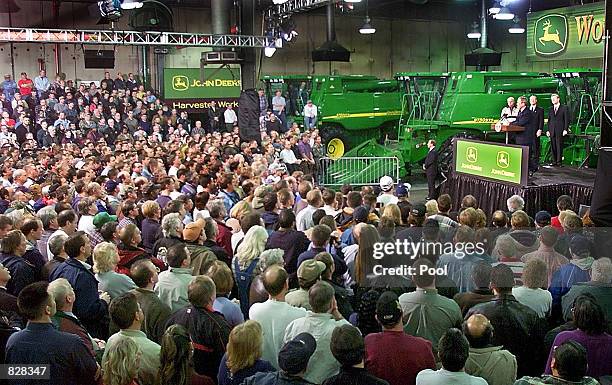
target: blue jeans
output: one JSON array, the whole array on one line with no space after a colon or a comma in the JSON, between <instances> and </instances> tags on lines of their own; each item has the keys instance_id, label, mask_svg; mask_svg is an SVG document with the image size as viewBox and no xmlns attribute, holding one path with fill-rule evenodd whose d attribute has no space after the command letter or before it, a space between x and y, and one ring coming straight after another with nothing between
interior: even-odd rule
<instances>
[{"instance_id":1,"label":"blue jeans","mask_svg":"<svg viewBox=\"0 0 612 385\"><path fill-rule=\"evenodd\" d=\"M317 120L316 116L314 117L304 117L304 128L307 129L313 129L316 125Z\"/></svg>"}]
</instances>

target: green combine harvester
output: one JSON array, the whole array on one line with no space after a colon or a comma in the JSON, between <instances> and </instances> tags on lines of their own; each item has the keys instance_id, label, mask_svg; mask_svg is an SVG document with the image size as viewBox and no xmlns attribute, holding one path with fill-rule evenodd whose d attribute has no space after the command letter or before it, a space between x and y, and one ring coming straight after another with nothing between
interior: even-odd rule
<instances>
[{"instance_id":1,"label":"green combine harvester","mask_svg":"<svg viewBox=\"0 0 612 385\"><path fill-rule=\"evenodd\" d=\"M304 120L302 115L304 106L309 99L318 107L317 127L324 141L327 145L330 156L338 159L350 148L371 139L378 140L382 133L392 134L396 131L397 123L401 113L399 84L394 80L382 80L372 76L357 75L335 76L319 76L297 75L275 76L263 76L264 89L271 105L272 97L278 89L286 99L286 110L287 118L290 123L296 122L303 127Z\"/></svg>"},{"instance_id":2,"label":"green combine harvester","mask_svg":"<svg viewBox=\"0 0 612 385\"><path fill-rule=\"evenodd\" d=\"M560 94L562 101L570 106L572 124L570 128L571 134L566 138L564 148L564 163L576 165L596 164L596 152L590 152L589 148L596 148L599 131L599 112L601 108L601 71L581 69L556 71L553 75L531 72L496 72L398 73L395 77L402 90L401 103L402 108L399 123L393 133L388 130L374 130L365 134L357 127L344 128L336 137L349 138L371 138L343 153L343 157L378 158L367 162L352 162L349 167L341 162L332 165L327 172L333 180L333 184L351 183L356 180L364 184L375 184L382 175L389 174L389 159L396 158L403 175L409 174L413 166L423 161L427 153L427 141L434 138L438 145L441 173L446 174L450 170L452 159L452 142L454 138L469 138L503 142L504 136L491 130L491 125L500 119L500 113L509 96L536 95L540 106L545 109L545 119L551 105L550 96L553 92ZM547 137L542 136L541 162L550 160L549 142ZM338 157L335 142L327 141L328 155L332 158ZM354 140L349 142L349 146L354 145Z\"/></svg>"}]
</instances>

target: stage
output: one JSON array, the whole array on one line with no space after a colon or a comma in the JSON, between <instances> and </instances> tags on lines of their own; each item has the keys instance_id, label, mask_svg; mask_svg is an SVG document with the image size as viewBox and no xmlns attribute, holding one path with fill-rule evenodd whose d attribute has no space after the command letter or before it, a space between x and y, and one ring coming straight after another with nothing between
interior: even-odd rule
<instances>
[{"instance_id":1,"label":"stage","mask_svg":"<svg viewBox=\"0 0 612 385\"><path fill-rule=\"evenodd\" d=\"M481 178L453 172L447 181L440 186L442 193L447 193L453 198L453 207L460 208L461 200L465 195L472 194L478 198L480 208L484 210L489 217L494 211L499 209L507 211L506 199L515 194L522 196L525 201L525 210L532 218L538 210L546 210L555 215L557 214L556 205L556 199L561 195L570 195L574 201L574 207L577 213L580 204L590 205L595 177L595 169L580 169L571 166L557 167L549 167L541 166L531 179L526 187L501 182L497 182Z\"/></svg>"}]
</instances>

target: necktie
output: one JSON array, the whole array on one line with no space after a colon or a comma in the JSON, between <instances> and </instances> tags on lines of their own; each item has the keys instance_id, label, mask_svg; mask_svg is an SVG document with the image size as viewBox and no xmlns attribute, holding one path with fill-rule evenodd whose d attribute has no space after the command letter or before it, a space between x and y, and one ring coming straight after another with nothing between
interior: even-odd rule
<instances>
[{"instance_id":1,"label":"necktie","mask_svg":"<svg viewBox=\"0 0 612 385\"><path fill-rule=\"evenodd\" d=\"M555 115L556 114L558 109L558 105L555 105L554 108Z\"/></svg>"}]
</instances>

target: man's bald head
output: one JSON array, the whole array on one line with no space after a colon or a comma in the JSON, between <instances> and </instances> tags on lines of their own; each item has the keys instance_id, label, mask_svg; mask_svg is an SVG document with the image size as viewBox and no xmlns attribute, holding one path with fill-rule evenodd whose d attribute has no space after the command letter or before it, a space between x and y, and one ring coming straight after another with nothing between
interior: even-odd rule
<instances>
[{"instance_id":1,"label":"man's bald head","mask_svg":"<svg viewBox=\"0 0 612 385\"><path fill-rule=\"evenodd\" d=\"M287 283L288 275L285 269L278 265L272 265L265 270L262 277L264 287L270 296L275 297L282 293L287 287Z\"/></svg>"},{"instance_id":2,"label":"man's bald head","mask_svg":"<svg viewBox=\"0 0 612 385\"><path fill-rule=\"evenodd\" d=\"M493 328L487 317L481 314L472 314L463 324L463 331L469 342L472 348L483 348L491 345L493 333Z\"/></svg>"}]
</instances>

